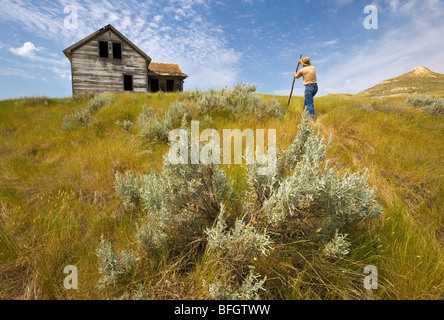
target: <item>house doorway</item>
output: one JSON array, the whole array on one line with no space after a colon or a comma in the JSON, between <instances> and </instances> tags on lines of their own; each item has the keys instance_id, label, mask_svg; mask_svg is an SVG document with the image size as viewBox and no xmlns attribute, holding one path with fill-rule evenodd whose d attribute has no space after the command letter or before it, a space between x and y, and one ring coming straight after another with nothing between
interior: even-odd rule
<instances>
[{"instance_id":1,"label":"house doorway","mask_svg":"<svg viewBox=\"0 0 444 320\"><path fill-rule=\"evenodd\" d=\"M124 91L133 91L133 76L131 75L124 75Z\"/></svg>"},{"instance_id":2,"label":"house doorway","mask_svg":"<svg viewBox=\"0 0 444 320\"><path fill-rule=\"evenodd\" d=\"M166 80L166 91L168 92L172 92L176 91L174 89L174 80Z\"/></svg>"},{"instance_id":3,"label":"house doorway","mask_svg":"<svg viewBox=\"0 0 444 320\"><path fill-rule=\"evenodd\" d=\"M157 79L150 79L150 91L153 92L158 92L159 90L159 80Z\"/></svg>"}]
</instances>

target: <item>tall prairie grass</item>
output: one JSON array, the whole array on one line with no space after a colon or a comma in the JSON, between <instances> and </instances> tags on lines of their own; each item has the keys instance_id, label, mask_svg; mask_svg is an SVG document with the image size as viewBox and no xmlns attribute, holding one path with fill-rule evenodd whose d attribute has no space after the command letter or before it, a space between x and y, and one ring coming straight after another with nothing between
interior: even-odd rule
<instances>
[{"instance_id":1,"label":"tall prairie grass","mask_svg":"<svg viewBox=\"0 0 444 320\"><path fill-rule=\"evenodd\" d=\"M99 289L96 284L100 278L96 253L102 236L113 243L116 250L134 250L136 243L137 224L142 222L137 212L127 213L115 191L115 173L129 171L146 174L151 170L160 171L163 165L163 156L170 147L161 141L148 141L142 137L139 126L135 125L131 133L121 129L114 123L128 121L135 123L144 106L153 108L155 114L160 117L167 112L170 104L179 101L193 110L193 102L184 94L130 94L112 95L112 103L98 110L91 125L77 130L61 131L64 117L87 107L88 99L55 99L37 98L0 101L0 299L102 299L120 296L144 279L147 297L151 299L180 299L209 298L202 282L213 283L219 261L195 261L193 269L183 273L184 266L165 263L175 248L160 253L156 263L147 259L135 271L135 275L124 283L111 288ZM310 253L310 243L301 243L298 250L293 246L272 251L267 259L256 261L256 271L268 275L263 298L270 299L441 299L444 294L444 217L444 120L406 105L406 97L379 99L366 99L348 95L337 95L315 98L315 107L318 117L315 127L322 125L325 135L332 134L333 141L327 154L330 161L343 172L349 169L356 171L368 168L370 184L376 186L378 202L383 206L384 214L380 219L355 231L348 261L331 262ZM214 130L252 128L277 129L278 150L287 149L296 136L302 112L303 97L293 97L290 107L286 108L287 97L260 95L265 100L275 99L282 105L283 117L258 118L253 116L231 117L221 109L210 113ZM242 194L246 188L245 173L241 166L221 165L236 192ZM362 288L364 266L372 264L378 267L380 288L370 294ZM77 265L79 277L79 290L66 290L63 286L65 265ZM203 121L204 117L196 112L192 115ZM353 265L349 261L361 261Z\"/></svg>"}]
</instances>

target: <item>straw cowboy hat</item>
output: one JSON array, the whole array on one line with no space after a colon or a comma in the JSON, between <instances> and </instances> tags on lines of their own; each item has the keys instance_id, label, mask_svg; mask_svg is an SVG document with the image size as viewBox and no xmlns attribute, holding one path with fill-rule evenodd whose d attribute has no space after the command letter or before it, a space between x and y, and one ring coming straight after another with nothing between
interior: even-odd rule
<instances>
[{"instance_id":1,"label":"straw cowboy hat","mask_svg":"<svg viewBox=\"0 0 444 320\"><path fill-rule=\"evenodd\" d=\"M310 59L309 57L305 57L299 60L299 61L302 65L302 66L306 67L304 66L310 66L311 64Z\"/></svg>"}]
</instances>

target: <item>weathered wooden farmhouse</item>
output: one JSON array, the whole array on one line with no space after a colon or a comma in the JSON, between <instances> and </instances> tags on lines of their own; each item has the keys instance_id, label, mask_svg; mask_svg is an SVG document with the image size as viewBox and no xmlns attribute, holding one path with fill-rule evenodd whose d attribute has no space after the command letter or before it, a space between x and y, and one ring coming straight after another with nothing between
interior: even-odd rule
<instances>
[{"instance_id":1,"label":"weathered wooden farmhouse","mask_svg":"<svg viewBox=\"0 0 444 320\"><path fill-rule=\"evenodd\" d=\"M156 63L152 62L150 57L135 45L110 24L97 31L63 51L71 63L72 85L73 95L88 91L94 91L98 93L115 93L128 91L139 92L153 92L162 91L166 92L183 91L183 83L188 76L182 72L177 64Z\"/></svg>"}]
</instances>

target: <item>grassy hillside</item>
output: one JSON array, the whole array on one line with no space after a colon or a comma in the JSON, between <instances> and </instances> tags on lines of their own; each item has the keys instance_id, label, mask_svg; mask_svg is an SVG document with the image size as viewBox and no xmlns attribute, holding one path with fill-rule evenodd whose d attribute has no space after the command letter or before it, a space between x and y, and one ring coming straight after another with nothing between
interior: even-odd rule
<instances>
[{"instance_id":1,"label":"grassy hillside","mask_svg":"<svg viewBox=\"0 0 444 320\"><path fill-rule=\"evenodd\" d=\"M88 99L57 99L35 98L0 101L0 299L94 299L117 298L142 283L149 299L209 299L206 287L213 280L216 266L205 254L190 265L180 262L168 264L172 252L162 252L150 255L139 249L135 234L143 219L138 213L125 211L121 199L115 190L115 173L130 171L142 174L163 170L163 155L170 149L165 142L145 140L136 121L144 106L151 106L156 115L162 116L173 102L182 101L194 111L195 102L184 94L123 94L110 96L111 101L95 113L93 119L87 126L67 131L61 130L64 117L87 107ZM404 97L370 98L346 95L336 95L314 99L318 119L315 128L322 124L324 135L332 134L333 140L327 156L340 172L369 170L369 184L377 188L377 199L385 211L381 217L350 232L351 245L350 254L346 259L331 262L320 255L310 253L311 243L295 239L291 250L274 250L268 259L255 259L254 268L267 277L261 298L270 299L441 299L444 294L444 200L444 120L407 105ZM303 102L303 97L295 97L282 118L234 117L220 111L210 113L214 121L206 126L221 132L227 128L273 128L277 130L278 149L287 149L297 135ZM144 258L143 265L122 285L101 289L96 285L100 277L96 252L102 236L113 244L115 251L132 250ZM363 288L363 267L370 264L378 266L380 288L370 293ZM236 192L243 193L246 187L245 172L238 166L222 166ZM76 265L79 273L79 290L65 290L63 268L68 265ZM135 124L130 133L114 123L129 120ZM275 97L283 107L288 97L261 96L267 101ZM192 118L204 121L204 116L194 113Z\"/></svg>"}]
</instances>

